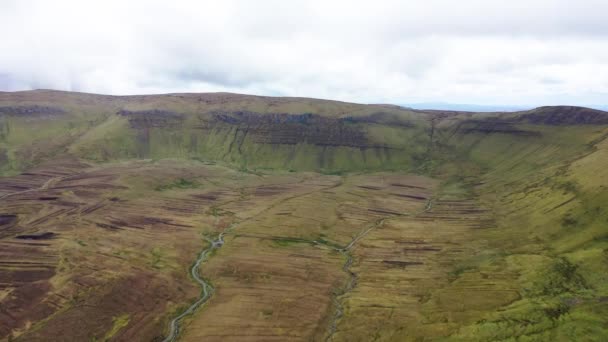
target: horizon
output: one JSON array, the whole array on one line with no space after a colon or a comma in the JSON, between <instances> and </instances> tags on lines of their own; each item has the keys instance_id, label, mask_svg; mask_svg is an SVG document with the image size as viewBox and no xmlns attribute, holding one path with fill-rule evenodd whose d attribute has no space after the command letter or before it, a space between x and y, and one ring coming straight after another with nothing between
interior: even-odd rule
<instances>
[{"instance_id":1,"label":"horizon","mask_svg":"<svg viewBox=\"0 0 608 342\"><path fill-rule=\"evenodd\" d=\"M353 101L345 101L328 98L323 98L300 96L289 96L275 95L275 96L255 94L228 92L224 91L192 92L151 93L143 94L111 94L55 89L41 88L39 89L15 90L10 91L0 90L0 92L8 93L46 91L55 92L77 93L90 95L127 97L132 96L178 95L181 94L201 94L222 93L247 96L272 97L285 98L299 98L320 100L327 101L333 101L369 105L391 105L418 110L440 110L470 112L513 112L529 110L541 107L559 107L563 106L584 107L602 111L608 111L608 105L596 104L587 105L561 104L520 105L516 106L511 105L499 104L454 103L438 101L434 101L411 103L369 103Z\"/></svg>"}]
</instances>

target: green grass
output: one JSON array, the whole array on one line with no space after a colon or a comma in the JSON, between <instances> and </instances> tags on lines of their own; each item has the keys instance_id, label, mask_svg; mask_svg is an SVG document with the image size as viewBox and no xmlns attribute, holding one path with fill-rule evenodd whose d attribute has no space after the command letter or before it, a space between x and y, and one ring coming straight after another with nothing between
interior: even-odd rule
<instances>
[{"instance_id":1,"label":"green grass","mask_svg":"<svg viewBox=\"0 0 608 342\"><path fill-rule=\"evenodd\" d=\"M104 341L108 341L112 339L118 332L129 324L130 320L130 315L128 314L124 314L113 318L113 325L110 331L107 332L103 340Z\"/></svg>"},{"instance_id":2,"label":"green grass","mask_svg":"<svg viewBox=\"0 0 608 342\"><path fill-rule=\"evenodd\" d=\"M77 140L79 136L88 130L91 121L69 115L60 118L32 120L27 118L15 117L8 117L0 114L0 165L0 175L11 175L31 167L47 159L63 154L68 147ZM91 120L96 122L97 118L93 116Z\"/></svg>"},{"instance_id":3,"label":"green grass","mask_svg":"<svg viewBox=\"0 0 608 342\"><path fill-rule=\"evenodd\" d=\"M303 239L291 238L287 237L284 237L280 238L274 238L272 242L274 243L272 244L278 247L288 247L292 246L296 244L303 244L301 243L307 244L311 244L311 242Z\"/></svg>"},{"instance_id":4,"label":"green grass","mask_svg":"<svg viewBox=\"0 0 608 342\"><path fill-rule=\"evenodd\" d=\"M150 264L153 268L157 269L161 270L160 269L164 268L165 264L163 260L164 258L164 253L160 248L156 247L155 246L150 253L151 257Z\"/></svg>"},{"instance_id":5,"label":"green grass","mask_svg":"<svg viewBox=\"0 0 608 342\"><path fill-rule=\"evenodd\" d=\"M450 335L450 340L467 341L485 341L606 340L608 332L604 315L608 309L602 300L606 295L608 244L606 240L608 216L602 205L608 200L605 190L585 186L586 170L571 166L596 148L588 143L598 138L598 130L593 127L524 127L542 132L540 137L516 137L505 134L455 134L448 149L457 153L435 154L443 159L446 180L439 191L443 198L476 197L488 207L493 209L498 228L479 233L477 239L487 239L490 248L499 251L491 264L485 258L469 258L455 265L450 274L453 283L445 289L457 292L460 279L474 279L480 275L509 274L503 286L517 288L521 298L507 305L475 313L476 320L472 322L462 321ZM465 170L471 161L480 167L478 172L471 173L472 168ZM485 298L480 293L476 301L482 302ZM585 167L596 167L589 163Z\"/></svg>"}]
</instances>

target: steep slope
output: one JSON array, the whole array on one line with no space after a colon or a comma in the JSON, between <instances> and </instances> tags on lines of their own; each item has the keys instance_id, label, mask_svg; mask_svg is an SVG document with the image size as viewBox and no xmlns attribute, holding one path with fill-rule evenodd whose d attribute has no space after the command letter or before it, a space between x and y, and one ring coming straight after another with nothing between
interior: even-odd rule
<instances>
[{"instance_id":1,"label":"steep slope","mask_svg":"<svg viewBox=\"0 0 608 342\"><path fill-rule=\"evenodd\" d=\"M452 337L457 340L505 340L516 338L535 340L577 340L583 338L599 342L608 336L605 326L608 306L605 302L608 265L606 240L608 212L604 205L608 193L603 183L600 169L607 161L604 157L608 128L603 119L608 113L572 107L542 108L532 111L480 118L467 118L457 122L445 123L442 144L447 168L455 181L463 184L478 197L483 206L492 209L496 227L476 233L476 240L489 242L476 256L461 261L452 283L441 291L460 297L469 285L483 291L483 279L500 279L505 289L517 289L519 296L492 312L474 312L475 303L484 297L479 295L463 306L463 311L452 319L460 326Z\"/></svg>"},{"instance_id":2,"label":"steep slope","mask_svg":"<svg viewBox=\"0 0 608 342\"><path fill-rule=\"evenodd\" d=\"M421 158L428 144L428 123L425 116L393 106L375 105L362 105L320 100L292 98L273 98L228 94L182 94L117 97L44 91L26 92L0 96L0 104L5 104L4 125L13 129L5 129L3 168L7 170L19 170L37 160L36 156L24 155L43 139L47 143L50 137L61 141L37 150L49 155L60 149L68 149L73 155L94 161L104 162L123 159L176 157L220 161L243 168L266 168L336 172L366 169L413 169L416 160ZM52 108L63 115L35 115L29 112L38 108ZM44 128L35 129L35 125L58 129L44 133ZM27 134L29 129L40 131L41 136Z\"/></svg>"}]
</instances>

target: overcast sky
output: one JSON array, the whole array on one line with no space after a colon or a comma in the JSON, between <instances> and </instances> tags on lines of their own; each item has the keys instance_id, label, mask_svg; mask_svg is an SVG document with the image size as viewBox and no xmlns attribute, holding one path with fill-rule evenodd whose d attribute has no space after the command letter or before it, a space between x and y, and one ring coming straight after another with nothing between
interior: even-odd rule
<instances>
[{"instance_id":1,"label":"overcast sky","mask_svg":"<svg viewBox=\"0 0 608 342\"><path fill-rule=\"evenodd\" d=\"M394 103L439 102L518 105L563 104L608 104L608 0L518 0L502 1L482 0L366 1L298 0L136 1L61 1L1 0L0 5L0 90L18 90L42 88L113 94L228 91L242 93L327 98L366 103Z\"/></svg>"}]
</instances>

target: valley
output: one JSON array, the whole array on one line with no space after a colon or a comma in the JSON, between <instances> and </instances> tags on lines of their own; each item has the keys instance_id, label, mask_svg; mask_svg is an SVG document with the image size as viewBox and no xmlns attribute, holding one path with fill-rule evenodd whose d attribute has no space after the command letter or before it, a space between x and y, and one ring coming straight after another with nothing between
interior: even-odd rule
<instances>
[{"instance_id":1,"label":"valley","mask_svg":"<svg viewBox=\"0 0 608 342\"><path fill-rule=\"evenodd\" d=\"M608 190L604 169L608 164L608 113L577 107L543 107L532 111L505 113L422 111L387 105L366 105L301 98L273 98L222 93L137 96L122 97L48 91L0 93L0 339L19 341L133 341L394 341L605 340L608 336Z\"/></svg>"}]
</instances>

